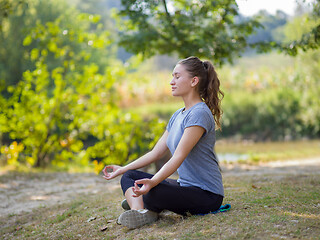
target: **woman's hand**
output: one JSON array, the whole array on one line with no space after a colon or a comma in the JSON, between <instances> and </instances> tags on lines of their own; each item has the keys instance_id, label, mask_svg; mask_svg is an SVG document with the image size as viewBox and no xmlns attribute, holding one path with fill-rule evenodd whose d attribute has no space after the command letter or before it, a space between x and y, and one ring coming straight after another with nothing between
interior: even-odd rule
<instances>
[{"instance_id":1,"label":"woman's hand","mask_svg":"<svg viewBox=\"0 0 320 240\"><path fill-rule=\"evenodd\" d=\"M152 188L156 185L152 179L140 179L135 181L134 187L132 187L132 189L134 193L133 197L139 197L139 196L147 194ZM140 184L144 185L141 188L137 185Z\"/></svg>"},{"instance_id":2,"label":"woman's hand","mask_svg":"<svg viewBox=\"0 0 320 240\"><path fill-rule=\"evenodd\" d=\"M109 165L105 167L102 171L104 175L103 178L107 180L110 180L124 173L123 168L121 166L115 165ZM108 168L109 169L113 170L110 172L108 172Z\"/></svg>"}]
</instances>

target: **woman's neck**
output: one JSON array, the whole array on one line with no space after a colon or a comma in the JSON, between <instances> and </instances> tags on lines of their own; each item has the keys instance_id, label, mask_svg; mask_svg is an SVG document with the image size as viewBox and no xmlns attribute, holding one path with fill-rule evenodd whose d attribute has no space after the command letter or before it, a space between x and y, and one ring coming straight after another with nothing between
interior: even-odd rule
<instances>
[{"instance_id":1,"label":"woman's neck","mask_svg":"<svg viewBox=\"0 0 320 240\"><path fill-rule=\"evenodd\" d=\"M202 102L202 101L199 95L197 93L196 95L192 95L184 96L182 97L184 102L185 108L185 110L188 110L189 109L196 104Z\"/></svg>"}]
</instances>

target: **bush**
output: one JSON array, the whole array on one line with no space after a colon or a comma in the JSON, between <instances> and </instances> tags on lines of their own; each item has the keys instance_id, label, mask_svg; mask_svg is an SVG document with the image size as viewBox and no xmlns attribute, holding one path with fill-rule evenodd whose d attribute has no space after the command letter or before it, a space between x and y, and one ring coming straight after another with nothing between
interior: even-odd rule
<instances>
[{"instance_id":1,"label":"bush","mask_svg":"<svg viewBox=\"0 0 320 240\"><path fill-rule=\"evenodd\" d=\"M319 136L320 131L316 130L320 122L314 121L315 126L311 123L306 124L305 115L305 99L301 93L291 88L281 88L279 89L267 89L261 92L256 93L240 92L234 92L231 94L226 96L223 102L224 115L223 115L222 136L227 137L239 134L244 138L252 138L257 141L295 139L305 136ZM309 100L314 98L314 96L309 96L310 92L307 93ZM316 112L315 105L308 107L313 108L312 111Z\"/></svg>"},{"instance_id":2,"label":"bush","mask_svg":"<svg viewBox=\"0 0 320 240\"><path fill-rule=\"evenodd\" d=\"M108 32L91 33L90 29L98 22L97 18L87 14L74 15L75 21L67 24L62 21L62 16L54 21L43 24L38 23L36 27L26 36L24 44L35 46L30 52L25 52L35 64L36 69L23 72L23 79L14 87L8 87L7 91L12 95L8 98L0 97L0 103L5 107L0 110L0 136L14 143L9 146L24 146L12 162L8 157L7 148L3 147L4 161L8 164L27 164L33 167L46 167L50 165L54 165L64 169L73 164L87 167L93 161L97 172L101 171L104 164L123 164L135 158L146 151L157 139L163 131L163 126L157 119L147 122L140 115L124 113L115 102L121 98L114 84L119 83L125 74L127 68L110 53L106 52L111 43ZM91 60L93 52L99 51L103 54L109 53L110 64L102 70ZM55 66L49 65L54 58Z\"/></svg>"}]
</instances>

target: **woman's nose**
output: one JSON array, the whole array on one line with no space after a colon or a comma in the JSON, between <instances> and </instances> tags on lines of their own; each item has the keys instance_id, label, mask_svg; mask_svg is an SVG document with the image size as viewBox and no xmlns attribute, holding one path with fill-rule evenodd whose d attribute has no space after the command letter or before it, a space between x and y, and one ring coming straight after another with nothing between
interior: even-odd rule
<instances>
[{"instance_id":1,"label":"woman's nose","mask_svg":"<svg viewBox=\"0 0 320 240\"><path fill-rule=\"evenodd\" d=\"M175 78L173 78L170 83L170 85L174 85L175 84L174 79Z\"/></svg>"}]
</instances>

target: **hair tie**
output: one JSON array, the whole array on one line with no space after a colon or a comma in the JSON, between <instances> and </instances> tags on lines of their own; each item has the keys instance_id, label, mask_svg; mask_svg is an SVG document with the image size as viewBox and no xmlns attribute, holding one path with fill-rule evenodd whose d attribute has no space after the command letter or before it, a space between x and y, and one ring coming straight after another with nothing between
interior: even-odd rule
<instances>
[{"instance_id":1,"label":"hair tie","mask_svg":"<svg viewBox=\"0 0 320 240\"><path fill-rule=\"evenodd\" d=\"M202 61L202 64L205 70L207 70L207 68L205 62Z\"/></svg>"}]
</instances>

